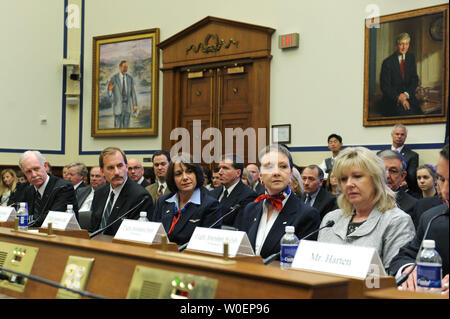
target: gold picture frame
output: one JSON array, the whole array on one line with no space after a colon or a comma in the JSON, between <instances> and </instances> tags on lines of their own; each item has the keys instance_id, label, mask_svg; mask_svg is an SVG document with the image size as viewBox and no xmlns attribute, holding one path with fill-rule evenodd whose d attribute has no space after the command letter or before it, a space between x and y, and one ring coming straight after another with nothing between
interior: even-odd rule
<instances>
[{"instance_id":1,"label":"gold picture frame","mask_svg":"<svg viewBox=\"0 0 450 319\"><path fill-rule=\"evenodd\" d=\"M375 126L392 125L400 122L404 124L417 124L440 123L446 122L448 110L448 85L449 79L448 60L449 56L448 39L449 24L448 9L448 4L430 7L382 16L376 19L366 19L365 30L365 61L363 126ZM397 55L398 51L397 40L404 37L405 33L409 35L410 41L407 53L403 55L403 72L401 65L401 55ZM404 104L400 95L407 91L408 103ZM398 63L394 62L399 59Z\"/></svg>"},{"instance_id":2,"label":"gold picture frame","mask_svg":"<svg viewBox=\"0 0 450 319\"><path fill-rule=\"evenodd\" d=\"M159 39L159 28L150 29L131 32L93 37L92 108L91 136L95 137L118 136L158 136L158 109L159 55L158 49Z\"/></svg>"}]
</instances>

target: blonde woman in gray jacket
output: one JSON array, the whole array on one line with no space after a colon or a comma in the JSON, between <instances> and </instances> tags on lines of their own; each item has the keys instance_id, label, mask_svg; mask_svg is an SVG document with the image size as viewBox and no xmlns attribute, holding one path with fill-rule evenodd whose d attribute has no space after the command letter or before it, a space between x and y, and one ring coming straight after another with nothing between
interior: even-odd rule
<instances>
[{"instance_id":1,"label":"blonde woman in gray jacket","mask_svg":"<svg viewBox=\"0 0 450 319\"><path fill-rule=\"evenodd\" d=\"M337 179L342 192L338 199L339 209L330 212L323 218L321 226L326 225L328 221L332 220L336 223L330 228L325 228L319 232L318 241L338 244L371 247L376 249L386 269L388 268L393 257L397 255L399 249L411 240L415 234L415 228L409 215L397 207L394 192L386 185L386 175L384 163L375 153L365 147L357 147L353 148L347 148L340 153L336 159L333 169L333 173Z\"/></svg>"}]
</instances>

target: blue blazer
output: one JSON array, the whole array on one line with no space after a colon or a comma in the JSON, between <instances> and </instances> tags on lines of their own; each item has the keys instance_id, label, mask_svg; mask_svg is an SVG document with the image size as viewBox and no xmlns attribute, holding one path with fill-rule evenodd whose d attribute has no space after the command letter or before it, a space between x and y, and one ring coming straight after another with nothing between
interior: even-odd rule
<instances>
[{"instance_id":1,"label":"blue blazer","mask_svg":"<svg viewBox=\"0 0 450 319\"><path fill-rule=\"evenodd\" d=\"M319 228L320 222L320 214L316 209L307 205L297 196L292 191L289 197L270 230L263 244L260 254L263 259L280 251L280 243L281 239L285 233L285 226L294 226L296 236L300 239ZM240 230L246 232L253 249L255 249L256 238L259 225L263 211L263 206L264 201L257 203L253 202L247 205L244 210L242 224ZM309 240L317 240L317 234L309 238Z\"/></svg>"},{"instance_id":2,"label":"blue blazer","mask_svg":"<svg viewBox=\"0 0 450 319\"><path fill-rule=\"evenodd\" d=\"M191 203L181 215L180 219L176 224L171 234L168 234L168 238L170 242L174 242L179 245L183 245L189 241L196 227L209 227L219 219L222 215L221 209L218 201L209 195L207 190L201 189L200 201L200 205ZM174 215L175 203L171 202L166 202L166 199L171 198L175 193L163 194L158 198L154 212L150 221L161 222L167 233L170 229ZM212 228L221 228L221 221L220 221Z\"/></svg>"}]
</instances>

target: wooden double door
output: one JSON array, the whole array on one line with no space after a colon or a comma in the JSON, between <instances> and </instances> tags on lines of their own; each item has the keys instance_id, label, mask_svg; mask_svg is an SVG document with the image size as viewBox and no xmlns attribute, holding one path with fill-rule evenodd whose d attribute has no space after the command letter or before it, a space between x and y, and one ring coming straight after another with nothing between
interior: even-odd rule
<instances>
[{"instance_id":1,"label":"wooden double door","mask_svg":"<svg viewBox=\"0 0 450 319\"><path fill-rule=\"evenodd\" d=\"M189 131L191 150L198 156L201 148L203 163L219 162L220 155L231 152L244 156L244 160L247 164L250 154L250 159L257 153L258 125L254 119L258 117L258 110L254 108L255 103L254 88L254 75L252 63L235 63L231 64L220 64L194 68L190 67L180 70L180 96L179 101L178 124Z\"/></svg>"}]
</instances>

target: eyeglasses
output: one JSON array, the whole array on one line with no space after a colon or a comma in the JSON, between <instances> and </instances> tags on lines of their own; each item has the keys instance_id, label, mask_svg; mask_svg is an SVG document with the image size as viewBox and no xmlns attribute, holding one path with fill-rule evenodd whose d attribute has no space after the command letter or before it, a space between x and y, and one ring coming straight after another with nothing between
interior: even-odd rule
<instances>
[{"instance_id":1,"label":"eyeglasses","mask_svg":"<svg viewBox=\"0 0 450 319\"><path fill-rule=\"evenodd\" d=\"M142 169L142 166L138 166L134 167L128 167L128 171L138 170Z\"/></svg>"}]
</instances>

